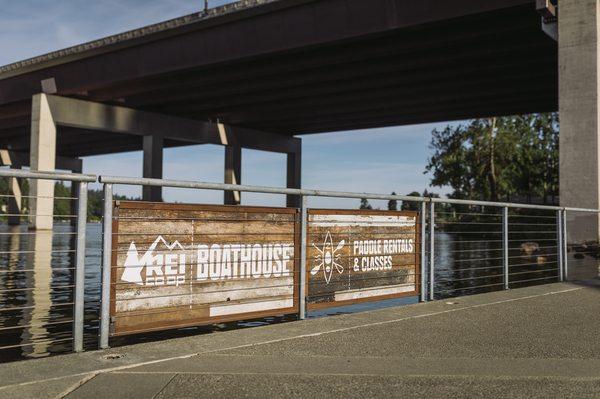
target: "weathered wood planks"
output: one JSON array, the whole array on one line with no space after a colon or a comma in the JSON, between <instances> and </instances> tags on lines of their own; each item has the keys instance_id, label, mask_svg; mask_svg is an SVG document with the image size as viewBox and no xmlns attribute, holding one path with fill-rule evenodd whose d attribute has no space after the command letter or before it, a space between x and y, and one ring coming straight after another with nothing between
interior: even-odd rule
<instances>
[{"instance_id":1,"label":"weathered wood planks","mask_svg":"<svg viewBox=\"0 0 600 399\"><path fill-rule=\"evenodd\" d=\"M117 201L114 206L111 307L112 335L119 335L181 327L278 315L297 312L298 306L297 264L295 248L299 245L298 213L297 209L226 206L213 206Z\"/></svg>"},{"instance_id":2,"label":"weathered wood planks","mask_svg":"<svg viewBox=\"0 0 600 399\"><path fill-rule=\"evenodd\" d=\"M419 234L417 212L336 210L310 210L308 214L307 255L307 293L308 309L317 309L327 307L346 305L365 301L386 299L417 295L419 288Z\"/></svg>"}]
</instances>

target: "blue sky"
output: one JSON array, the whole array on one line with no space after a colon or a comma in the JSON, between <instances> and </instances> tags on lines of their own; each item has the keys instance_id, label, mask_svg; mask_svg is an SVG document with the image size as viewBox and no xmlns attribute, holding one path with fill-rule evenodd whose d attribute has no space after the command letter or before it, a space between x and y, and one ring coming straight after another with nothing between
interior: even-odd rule
<instances>
[{"instance_id":1,"label":"blue sky","mask_svg":"<svg viewBox=\"0 0 600 399\"><path fill-rule=\"evenodd\" d=\"M431 129L442 125L422 125L303 136L303 187L336 190L384 193L395 191L402 194L415 190L421 191L428 187L429 177L423 173L430 151L428 147ZM6 64L108 35L198 11L204 5L202 0L31 0L11 1L3 0L0 15L0 65ZM223 147L205 145L165 150L164 178L223 182ZM248 184L285 186L285 155L247 150L243 150L242 183ZM142 156L140 152L84 158L84 173L141 176ZM217 203L222 200L221 192L199 192L180 190L165 190L165 199L171 201L206 202ZM284 205L281 197L244 194L243 204ZM321 199L311 204L321 206L340 205L339 200ZM129 195L139 195L141 189L121 187L116 191ZM215 6L230 2L225 0L210 0L210 5ZM448 189L435 189L436 192L447 193ZM374 202L375 206L385 207L383 203ZM358 201L354 200L346 204L352 206Z\"/></svg>"}]
</instances>

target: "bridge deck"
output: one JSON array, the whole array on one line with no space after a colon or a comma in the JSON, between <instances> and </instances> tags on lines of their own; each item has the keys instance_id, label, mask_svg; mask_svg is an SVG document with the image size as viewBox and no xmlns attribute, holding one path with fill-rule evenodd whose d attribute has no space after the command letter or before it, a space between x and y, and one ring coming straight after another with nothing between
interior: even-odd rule
<instances>
[{"instance_id":1,"label":"bridge deck","mask_svg":"<svg viewBox=\"0 0 600 399\"><path fill-rule=\"evenodd\" d=\"M73 398L108 397L112 399L144 397L170 398L193 397L235 397L244 394L250 397L421 397L595 397L600 391L600 354L596 346L600 339L600 284L554 284L481 295L355 314L217 333L112 349L108 352L90 352L8 364L0 366L0 397L48 397L55 395ZM126 355L116 360L103 359L109 352Z\"/></svg>"}]
</instances>

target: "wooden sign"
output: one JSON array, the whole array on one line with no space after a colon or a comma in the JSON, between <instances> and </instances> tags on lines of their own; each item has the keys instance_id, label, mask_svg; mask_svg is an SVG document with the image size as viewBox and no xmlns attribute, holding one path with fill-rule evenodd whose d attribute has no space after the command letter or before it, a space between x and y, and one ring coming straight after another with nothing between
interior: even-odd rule
<instances>
[{"instance_id":1,"label":"wooden sign","mask_svg":"<svg viewBox=\"0 0 600 399\"><path fill-rule=\"evenodd\" d=\"M213 323L249 319L298 312L297 266L295 249L299 243L298 210L292 209L228 206L211 206L117 201L114 205L111 308L112 335L119 335Z\"/></svg>"},{"instance_id":2,"label":"wooden sign","mask_svg":"<svg viewBox=\"0 0 600 399\"><path fill-rule=\"evenodd\" d=\"M310 210L308 214L307 255L307 295L308 309L313 309L352 304L364 301L388 299L419 294L420 257L418 216L417 212L371 211Z\"/></svg>"}]
</instances>

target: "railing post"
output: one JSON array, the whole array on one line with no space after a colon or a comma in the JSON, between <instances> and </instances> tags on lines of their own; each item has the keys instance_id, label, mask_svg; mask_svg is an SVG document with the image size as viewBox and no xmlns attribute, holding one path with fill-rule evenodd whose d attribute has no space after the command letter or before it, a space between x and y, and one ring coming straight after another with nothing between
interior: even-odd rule
<instances>
[{"instance_id":1,"label":"railing post","mask_svg":"<svg viewBox=\"0 0 600 399\"><path fill-rule=\"evenodd\" d=\"M430 223L429 230L429 251L430 249L429 258L429 299L433 302L435 293L434 290L435 278L434 274L435 272L434 257L435 237L434 239L435 229L435 203L430 199L429 222Z\"/></svg>"},{"instance_id":2,"label":"railing post","mask_svg":"<svg viewBox=\"0 0 600 399\"><path fill-rule=\"evenodd\" d=\"M102 264L101 308L100 327L100 334L99 345L102 350L109 347L110 311L111 266L112 230L112 210L113 188L112 184L104 184L104 201L103 224L103 241Z\"/></svg>"},{"instance_id":3,"label":"railing post","mask_svg":"<svg viewBox=\"0 0 600 399\"><path fill-rule=\"evenodd\" d=\"M508 207L504 206L503 209L502 220L503 230L503 239L502 243L503 253L503 267L504 287L505 291L509 289L509 268L508 233Z\"/></svg>"},{"instance_id":4,"label":"railing post","mask_svg":"<svg viewBox=\"0 0 600 399\"><path fill-rule=\"evenodd\" d=\"M557 213L557 256L559 271L559 281L562 282L564 281L564 264L563 243L563 239L562 216L562 210L558 210Z\"/></svg>"},{"instance_id":5,"label":"railing post","mask_svg":"<svg viewBox=\"0 0 600 399\"><path fill-rule=\"evenodd\" d=\"M307 196L301 196L301 216L300 223L301 232L300 237L301 241L300 248L300 254L299 287L299 319L304 320L306 317L306 269L307 247L307 231L308 227L307 204Z\"/></svg>"},{"instance_id":6,"label":"railing post","mask_svg":"<svg viewBox=\"0 0 600 399\"><path fill-rule=\"evenodd\" d=\"M427 205L424 200L421 204L420 227L420 270L421 290L420 301L424 303L427 299L427 275L426 242L426 215Z\"/></svg>"},{"instance_id":7,"label":"railing post","mask_svg":"<svg viewBox=\"0 0 600 399\"><path fill-rule=\"evenodd\" d=\"M567 213L566 209L562 211L563 222L562 220L563 238L562 242L563 248L563 260L564 258L563 265L564 281L568 281L568 249L567 247L568 243L567 238L568 240L567 231Z\"/></svg>"},{"instance_id":8,"label":"railing post","mask_svg":"<svg viewBox=\"0 0 600 399\"><path fill-rule=\"evenodd\" d=\"M76 352L83 352L84 313L84 296L85 278L86 234L87 210L87 182L80 182L78 183L73 181L71 184L78 185L77 213L76 250L75 277L74 312L73 337L73 350Z\"/></svg>"}]
</instances>

